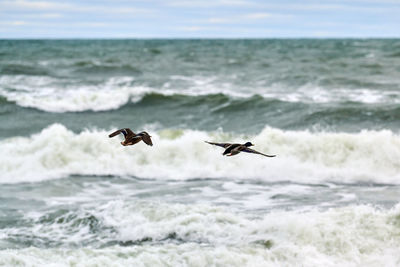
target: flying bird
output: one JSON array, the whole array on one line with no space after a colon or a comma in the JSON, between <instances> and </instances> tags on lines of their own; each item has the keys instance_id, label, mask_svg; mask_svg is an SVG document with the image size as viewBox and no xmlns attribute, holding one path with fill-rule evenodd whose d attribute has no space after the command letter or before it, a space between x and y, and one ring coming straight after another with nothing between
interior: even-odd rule
<instances>
[{"instance_id":1,"label":"flying bird","mask_svg":"<svg viewBox=\"0 0 400 267\"><path fill-rule=\"evenodd\" d=\"M121 133L125 136L125 140L121 142L121 145L126 146L133 145L141 141L142 141L148 145L151 146L153 145L151 138L151 137L148 133L144 131L137 134L134 133L131 129L127 128L123 128L116 131L108 135L111 138L120 134Z\"/></svg>"},{"instance_id":2,"label":"flying bird","mask_svg":"<svg viewBox=\"0 0 400 267\"><path fill-rule=\"evenodd\" d=\"M217 143L205 141L207 143L213 145L219 146L225 148L225 150L223 153L223 155L229 156L233 156L239 154L240 152L244 152L258 154L262 155L266 157L274 157L277 155L270 155L264 154L248 147L253 146L255 146L250 142L246 142L245 144L241 144L221 143Z\"/></svg>"}]
</instances>

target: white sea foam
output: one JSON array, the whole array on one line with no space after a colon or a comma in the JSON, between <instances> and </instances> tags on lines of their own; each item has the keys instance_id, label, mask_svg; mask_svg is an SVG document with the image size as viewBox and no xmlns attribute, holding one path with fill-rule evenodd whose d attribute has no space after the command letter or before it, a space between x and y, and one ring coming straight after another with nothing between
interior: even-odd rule
<instances>
[{"instance_id":1,"label":"white sea foam","mask_svg":"<svg viewBox=\"0 0 400 267\"><path fill-rule=\"evenodd\" d=\"M248 86L238 86L228 81L222 81L216 77L208 77L196 76L192 77L180 76L172 76L161 87L157 88L136 84L133 77L116 77L110 78L99 84L95 85L75 84L71 82L45 76L3 75L0 79L0 95L5 96L7 100L16 102L19 106L35 108L49 112L63 112L100 111L117 109L129 102L136 102L141 100L146 94L155 93L168 96L178 94L190 96L196 96L220 93L235 98L247 98L257 95L267 98L291 102L319 103L352 101L363 103L400 103L400 93L388 90L377 90L361 88L357 89L348 89L344 88L328 89L317 86L313 84L308 84L297 88L293 88L280 84Z\"/></svg>"},{"instance_id":2,"label":"white sea foam","mask_svg":"<svg viewBox=\"0 0 400 267\"><path fill-rule=\"evenodd\" d=\"M284 131L267 127L256 136L236 136L220 132L207 132L188 130L166 130L151 133L154 141L154 147L149 147L143 143L130 147L124 147L119 144L121 137L108 138L109 131L86 130L80 133L74 133L61 124L54 124L30 137L15 137L0 141L0 183L32 182L69 176L73 174L82 175L114 175L164 179L219 178L227 177L241 179L260 179L268 181L290 180L300 182L321 182L319 181L398 183L400 170L398 159L400 155L400 136L387 130L379 131L363 131L359 133L313 133L306 131ZM207 145L204 140L220 142L244 142L250 140L256 145L254 149L271 154L277 154L276 158L266 158L259 155L244 153L234 157L222 157L223 148Z\"/></svg>"},{"instance_id":3,"label":"white sea foam","mask_svg":"<svg viewBox=\"0 0 400 267\"><path fill-rule=\"evenodd\" d=\"M228 85L217 85L210 84L210 80L197 77L189 79L191 85L183 89L170 88L169 83L165 83L161 88L152 88L147 86L131 85L135 78L129 77L117 77L111 78L98 85L78 85L72 84L64 85L65 81L61 81L54 78L39 76L9 76L5 75L0 77L0 95L4 96L9 101L15 101L19 106L35 108L49 112L78 112L90 110L93 111L100 111L117 109L129 102L136 102L141 100L146 94L155 93L167 96L178 94L190 96L195 96L220 93L233 97L251 97L252 93L243 93L230 90Z\"/></svg>"},{"instance_id":4,"label":"white sea foam","mask_svg":"<svg viewBox=\"0 0 400 267\"><path fill-rule=\"evenodd\" d=\"M67 247L50 249L34 248L0 250L0 265L41 266L68 266L76 264L80 266L246 266L397 266L400 261L398 250L400 244L399 231L400 205L390 210L381 210L368 206L354 206L331 209L325 211L295 212L283 211L268 213L257 219L251 219L224 209L208 206L158 203L154 204L117 200L91 210L103 224L114 228L115 239L123 242L145 240L149 243L128 247L112 246L100 249L88 247L75 249ZM62 233L66 234L63 224L58 222L49 228L44 223L36 234L46 235L49 229L53 240L61 237ZM166 238L182 240L184 242L161 242ZM86 237L84 232L81 237L76 234L77 239Z\"/></svg>"},{"instance_id":5,"label":"white sea foam","mask_svg":"<svg viewBox=\"0 0 400 267\"><path fill-rule=\"evenodd\" d=\"M336 88L326 88L313 84L308 84L295 88L290 89L283 85L277 84L263 90L263 88L257 88L252 92L255 94L259 94L266 98L278 99L282 101L293 102L316 103L322 103L337 102L337 103L350 101L351 102L356 102L370 104L379 104L400 103L400 93L396 91L378 89L356 88L346 88L342 87Z\"/></svg>"},{"instance_id":6,"label":"white sea foam","mask_svg":"<svg viewBox=\"0 0 400 267\"><path fill-rule=\"evenodd\" d=\"M25 107L31 107L50 112L76 112L90 110L95 111L110 110L118 108L130 101L139 101L150 89L139 86L135 87L129 86L133 79L128 77L112 78L108 80L103 84L97 85L86 85L82 86L70 85L61 86L56 79L45 77L32 77L20 76L14 77L4 76L0 78L0 94L4 96L10 101L14 101L19 105ZM5 87L10 87L14 90L6 90Z\"/></svg>"}]
</instances>

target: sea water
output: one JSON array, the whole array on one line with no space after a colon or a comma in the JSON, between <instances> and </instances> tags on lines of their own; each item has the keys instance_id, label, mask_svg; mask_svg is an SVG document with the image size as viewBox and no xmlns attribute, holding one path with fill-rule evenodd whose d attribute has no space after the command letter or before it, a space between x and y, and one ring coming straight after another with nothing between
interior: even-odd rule
<instances>
[{"instance_id":1,"label":"sea water","mask_svg":"<svg viewBox=\"0 0 400 267\"><path fill-rule=\"evenodd\" d=\"M399 40L350 39L326 40L302 39L268 40L1 40L0 46L0 266L400 266L400 261L400 44ZM141 142L134 146L121 146L122 137L107 138L110 132L126 126L137 132L145 130L151 134L155 146L151 147ZM251 141L257 151L278 156L269 158L254 154L241 153L234 157L224 157L222 148L208 145L204 141L245 143Z\"/></svg>"}]
</instances>

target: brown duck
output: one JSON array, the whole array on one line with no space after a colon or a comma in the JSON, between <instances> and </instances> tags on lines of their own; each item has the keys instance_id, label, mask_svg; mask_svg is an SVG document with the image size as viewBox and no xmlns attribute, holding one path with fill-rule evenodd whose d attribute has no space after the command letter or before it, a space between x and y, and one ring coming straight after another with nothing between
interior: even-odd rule
<instances>
[{"instance_id":1,"label":"brown duck","mask_svg":"<svg viewBox=\"0 0 400 267\"><path fill-rule=\"evenodd\" d=\"M141 141L142 141L148 145L151 146L153 145L151 138L151 137L148 133L144 131L137 134L134 133L131 129L127 128L123 128L116 131L110 134L109 137L111 138L120 134L121 133L125 136L125 140L121 142L121 145L126 146L133 145Z\"/></svg>"},{"instance_id":2,"label":"brown duck","mask_svg":"<svg viewBox=\"0 0 400 267\"><path fill-rule=\"evenodd\" d=\"M274 157L277 155L270 155L264 154L248 147L253 146L255 146L250 142L246 142L245 144L241 144L221 143L217 143L205 141L207 143L213 145L219 146L225 148L225 150L223 153L223 155L229 156L233 156L239 154L240 152L244 152L258 154L262 155L266 157Z\"/></svg>"}]
</instances>

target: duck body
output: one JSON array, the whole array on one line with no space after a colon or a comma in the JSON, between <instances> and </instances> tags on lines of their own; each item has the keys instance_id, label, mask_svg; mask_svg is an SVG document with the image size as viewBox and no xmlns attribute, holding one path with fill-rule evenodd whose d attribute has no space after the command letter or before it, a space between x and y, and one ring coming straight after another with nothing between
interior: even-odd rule
<instances>
[{"instance_id":1,"label":"duck body","mask_svg":"<svg viewBox=\"0 0 400 267\"><path fill-rule=\"evenodd\" d=\"M244 144L232 143L234 144L228 143L217 143L205 141L207 143L213 145L219 146L225 148L223 155L229 156L233 156L239 154L240 152L244 152L258 154L262 155L266 157L274 157L277 155L268 155L249 148L250 146L254 146L251 142L247 142Z\"/></svg>"},{"instance_id":2,"label":"duck body","mask_svg":"<svg viewBox=\"0 0 400 267\"><path fill-rule=\"evenodd\" d=\"M223 153L223 155L230 156L236 155L236 154L240 153L241 149L243 149L241 144L232 144L228 146L227 146Z\"/></svg>"},{"instance_id":3,"label":"duck body","mask_svg":"<svg viewBox=\"0 0 400 267\"><path fill-rule=\"evenodd\" d=\"M134 133L131 129L127 128L122 128L108 135L111 138L120 134L121 133L125 136L125 140L121 142L121 145L126 146L134 145L135 144L141 141L142 141L148 145L151 146L153 145L151 138L151 137L148 133L144 131L137 134Z\"/></svg>"}]
</instances>

